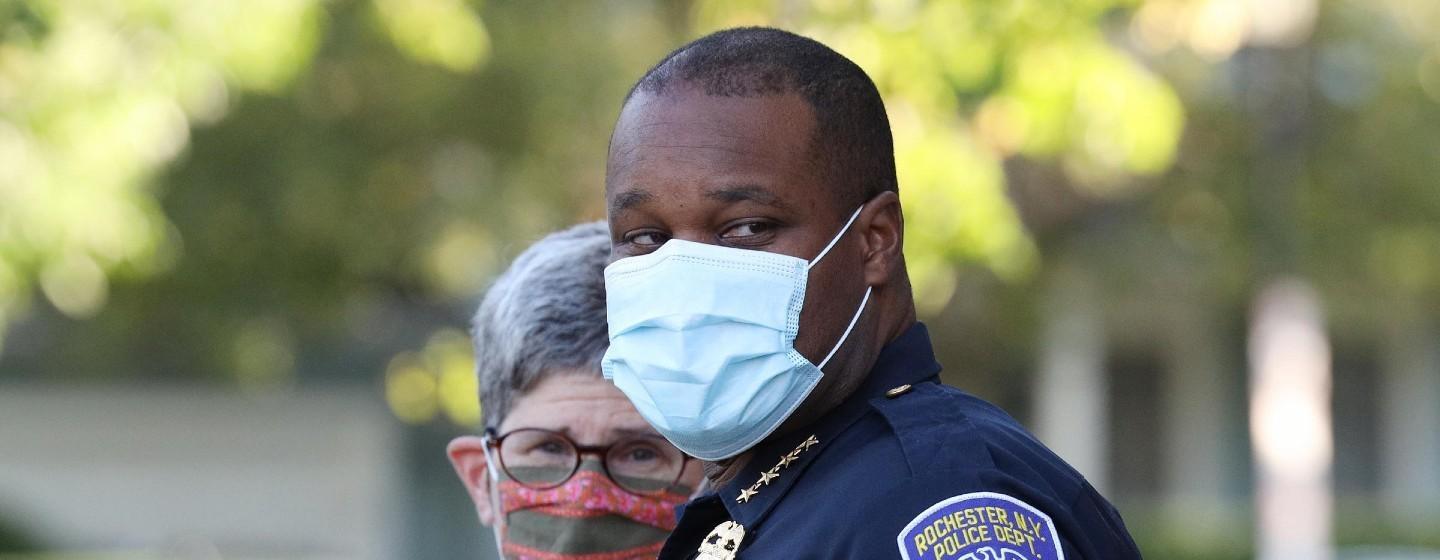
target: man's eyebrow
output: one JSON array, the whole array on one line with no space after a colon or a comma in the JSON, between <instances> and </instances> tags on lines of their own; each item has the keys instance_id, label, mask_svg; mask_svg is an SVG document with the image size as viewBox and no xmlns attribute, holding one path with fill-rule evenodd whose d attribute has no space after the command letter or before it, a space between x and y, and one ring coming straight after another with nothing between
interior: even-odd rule
<instances>
[{"instance_id":1,"label":"man's eyebrow","mask_svg":"<svg viewBox=\"0 0 1440 560\"><path fill-rule=\"evenodd\" d=\"M744 202L753 202L786 210L789 206L783 202L771 190L755 185L733 185L707 190L705 196L711 199L729 203Z\"/></svg>"},{"instance_id":2,"label":"man's eyebrow","mask_svg":"<svg viewBox=\"0 0 1440 560\"><path fill-rule=\"evenodd\" d=\"M633 189L618 194L614 196L609 205L609 211L614 212L629 209L642 204L652 201L655 197L647 191L637 189Z\"/></svg>"}]
</instances>

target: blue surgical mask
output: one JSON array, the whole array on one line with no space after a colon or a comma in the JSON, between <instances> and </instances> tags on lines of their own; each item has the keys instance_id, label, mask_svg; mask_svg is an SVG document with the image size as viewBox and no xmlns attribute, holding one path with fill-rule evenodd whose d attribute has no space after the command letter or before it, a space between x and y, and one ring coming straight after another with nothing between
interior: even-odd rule
<instances>
[{"instance_id":1,"label":"blue surgical mask","mask_svg":"<svg viewBox=\"0 0 1440 560\"><path fill-rule=\"evenodd\" d=\"M852 331L872 293L869 286L844 333L817 366L794 348L809 272L843 236L861 212L858 208L827 246L811 261L780 254L671 239L653 253L618 260L605 269L610 345L602 361L602 371L632 402L643 417L680 450L706 461L733 457L762 441L792 414L821 379L824 367Z\"/></svg>"}]
</instances>

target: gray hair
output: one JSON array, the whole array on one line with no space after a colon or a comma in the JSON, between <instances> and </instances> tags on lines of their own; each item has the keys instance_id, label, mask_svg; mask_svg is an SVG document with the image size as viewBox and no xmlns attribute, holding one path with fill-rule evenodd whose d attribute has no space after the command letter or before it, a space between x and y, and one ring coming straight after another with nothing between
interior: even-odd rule
<instances>
[{"instance_id":1,"label":"gray hair","mask_svg":"<svg viewBox=\"0 0 1440 560\"><path fill-rule=\"evenodd\" d=\"M472 320L472 330L483 415L484 427L497 427L509 413L514 399L545 377L559 371L588 371L599 377L601 359L608 346L603 270L610 254L610 237L604 221L581 224L546 236L522 253L488 290Z\"/></svg>"}]
</instances>

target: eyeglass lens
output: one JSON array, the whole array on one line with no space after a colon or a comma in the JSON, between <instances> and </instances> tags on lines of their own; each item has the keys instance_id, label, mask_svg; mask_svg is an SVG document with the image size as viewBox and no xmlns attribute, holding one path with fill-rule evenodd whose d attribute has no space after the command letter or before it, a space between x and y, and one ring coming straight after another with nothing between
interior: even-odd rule
<instances>
[{"instance_id":1,"label":"eyeglass lens","mask_svg":"<svg viewBox=\"0 0 1440 560\"><path fill-rule=\"evenodd\" d=\"M547 488L560 485L567 481L580 466L581 458L576 446L569 438L560 433L538 429L520 429L503 436L499 450L502 466L509 476L525 486ZM636 437L618 441L607 448L603 459L604 467L614 481L624 489L638 493L654 493L665 489L676 482L684 466L684 457L681 452L659 437Z\"/></svg>"}]
</instances>

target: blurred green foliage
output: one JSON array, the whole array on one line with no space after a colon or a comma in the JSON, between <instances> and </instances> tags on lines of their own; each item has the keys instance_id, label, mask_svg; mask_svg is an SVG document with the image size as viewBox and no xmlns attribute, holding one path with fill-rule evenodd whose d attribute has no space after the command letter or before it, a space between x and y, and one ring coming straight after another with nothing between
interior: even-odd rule
<instances>
[{"instance_id":1,"label":"blurred green foliage","mask_svg":"<svg viewBox=\"0 0 1440 560\"><path fill-rule=\"evenodd\" d=\"M0 554L9 553L29 552L37 549L36 545L32 541L26 534L15 527L9 525L2 519L0 519Z\"/></svg>"},{"instance_id":2,"label":"blurred green foliage","mask_svg":"<svg viewBox=\"0 0 1440 560\"><path fill-rule=\"evenodd\" d=\"M1131 175L1162 172L1172 158L1182 113L1171 89L1103 36L1101 24L1123 2L1082 2L1059 9L1039 3L847 4L818 2L780 19L776 2L610 5L475 5L458 0L231 3L209 5L157 0L123 3L6 3L4 57L6 156L19 164L0 184L10 204L0 206L0 310L10 319L22 312L34 283L49 303L28 329L64 329L59 338L86 342L60 357L16 350L10 369L37 375L216 375L256 387L288 383L295 370L338 369L368 363L424 337L438 321L420 317L413 333L402 332L417 306L444 316L474 295L514 246L552 227L599 214L604 145L621 95L643 68L681 40L724 25L771 22L806 32L851 55L877 79L890 105L911 228L910 261L924 312L937 312L953 297L955 263L978 262L1005 278L1019 278L1035 265L1034 247L1006 197L1003 161L1013 155L1058 162L1083 185L1102 193L1121 189Z\"/></svg>"},{"instance_id":3,"label":"blurred green foliage","mask_svg":"<svg viewBox=\"0 0 1440 560\"><path fill-rule=\"evenodd\" d=\"M157 173L188 144L191 122L212 122L224 116L230 90L279 92L308 64L318 36L319 3L310 0L212 3L159 2L7 1L0 3L0 188L0 326L22 312L34 283L57 309L73 317L91 317L107 303L108 277L152 273L168 264L166 245L172 243L163 213L150 189Z\"/></svg>"},{"instance_id":4,"label":"blurred green foliage","mask_svg":"<svg viewBox=\"0 0 1440 560\"><path fill-rule=\"evenodd\" d=\"M254 388L285 386L301 369L318 378L369 379L397 352L425 340L437 327L462 325L469 304L503 260L543 232L579 218L600 216L604 146L625 88L679 33L664 8L564 4L479 6L456 1L311 3L280 1L271 3L132 2L122 9L107 3L6 3L0 59L0 133L8 131L28 171L0 176L0 213L0 304L13 320L37 283L47 300L12 337L1 368L10 376L208 378ZM60 98L20 72L58 81L43 56L68 56L90 64L84 96ZM132 97L162 107L170 128L128 121L109 127L94 127L90 114L147 115ZM156 131L171 131L165 153L142 159L134 150L154 149ZM69 122L74 139L42 139L56 120ZM90 162L71 152L82 148L124 162ZM199 75L193 92L172 75ZM49 231L47 245L31 241L30 230ZM196 66L167 71L172 58ZM126 95L118 86L132 83L141 93Z\"/></svg>"},{"instance_id":5,"label":"blurred green foliage","mask_svg":"<svg viewBox=\"0 0 1440 560\"><path fill-rule=\"evenodd\" d=\"M463 0L0 0L0 376L38 379L199 379L260 391L325 380L373 382L406 421L472 421L461 328L480 290L511 257L548 230L601 216L605 147L620 102L630 83L669 49L717 28L745 24L779 25L821 39L855 60L876 79L890 109L907 220L907 255L923 315L954 336L941 361L961 365L977 392L1026 380L1039 282L1049 270L1079 260L1102 275L1107 307L1196 299L1226 317L1239 317L1257 280L1277 267L1309 277L1324 292L1337 336L1372 337L1395 312L1440 316L1440 8L1433 0L1284 1L1290 12L1247 0L659 0L648 2L479 2ZM1151 557L1241 557L1249 553L1229 542L1197 552L1159 530L1142 529ZM1409 538L1365 532L1346 541Z\"/></svg>"},{"instance_id":6,"label":"blurred green foliage","mask_svg":"<svg viewBox=\"0 0 1440 560\"><path fill-rule=\"evenodd\" d=\"M929 1L748 0L596 4L365 0L188 3L172 0L114 2L0 1L0 326L32 314L0 354L0 368L12 375L211 377L253 388L290 384L297 370L338 377L371 377L399 351L418 348L437 328L458 326L474 296L508 257L545 230L599 216L604 147L620 98L631 81L670 47L721 26L776 24L820 38L853 58L875 77L890 107L908 219L907 251L922 313L934 317L963 289L955 266L973 264L1001 279L1024 282L1065 247L1082 241L1116 286L1153 278L1157 255L1185 263L1185 272L1219 287L1227 306L1243 302L1268 238L1292 237L1299 268L1345 306L1401 293L1433 301L1440 275L1440 199L1435 190L1440 61L1433 3L1411 0L1326 2L1294 65L1280 68L1275 80L1299 81L1305 135L1294 139L1308 166L1287 185L1256 185L1264 108L1253 108L1243 70L1256 17L1239 0ZM1288 197L1279 234L1266 192ZM1097 228L1111 231L1103 245L1082 239ZM1368 307L1361 303L1346 318L1364 323Z\"/></svg>"},{"instance_id":7,"label":"blurred green foliage","mask_svg":"<svg viewBox=\"0 0 1440 560\"><path fill-rule=\"evenodd\" d=\"M957 266L1021 284L1077 243L1118 289L1171 290L1177 281L1218 285L1217 306L1240 307L1272 245L1293 245L1294 267L1327 290L1345 324L1375 323L1374 301L1440 300L1440 201L1433 184L1440 171L1440 52L1436 4L1421 0L1325 1L1282 65L1261 72L1247 70L1282 34L1241 0L929 1L750 0L629 3L477 3L460 0L77 1L0 1L0 325L15 325L0 364L7 376L209 378L250 388L285 386L302 370L314 378L371 378L400 352L420 348L436 329L460 326L474 297L509 256L546 230L600 215L605 141L630 81L673 46L721 26L776 24L819 38L855 59L876 78L891 111L908 220L907 254L923 315L934 316L954 302L966 279ZM1293 92L1297 137L1282 140L1304 165L1271 185L1260 172L1277 148L1263 130L1276 107L1256 105L1254 92L1279 84ZM1029 286L995 304L1023 317L1032 303Z\"/></svg>"},{"instance_id":8,"label":"blurred green foliage","mask_svg":"<svg viewBox=\"0 0 1440 560\"><path fill-rule=\"evenodd\" d=\"M948 304L955 291L954 264L976 261L1009 280L1023 276L1036 265L1034 248L1007 196L1003 160L1014 156L1058 164L1084 191L1105 197L1135 185L1133 176L1162 173L1172 161L1184 115L1172 89L1104 35L1106 20L1134 3L1127 0L1091 0L1083 2L810 2L702 0L695 6L695 34L737 25L778 25L818 39L851 57L875 79L885 99L894 130L901 195L908 216L906 256L922 314L934 314Z\"/></svg>"}]
</instances>

